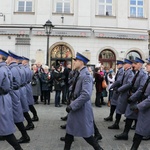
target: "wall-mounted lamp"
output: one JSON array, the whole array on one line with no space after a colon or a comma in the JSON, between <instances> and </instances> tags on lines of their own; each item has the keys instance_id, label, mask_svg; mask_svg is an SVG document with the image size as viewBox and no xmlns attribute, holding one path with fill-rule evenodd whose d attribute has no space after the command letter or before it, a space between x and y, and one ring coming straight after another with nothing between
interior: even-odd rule
<instances>
[{"instance_id":1,"label":"wall-mounted lamp","mask_svg":"<svg viewBox=\"0 0 150 150\"><path fill-rule=\"evenodd\" d=\"M64 22L64 16L63 15L61 16L62 22L63 24Z\"/></svg>"},{"instance_id":2,"label":"wall-mounted lamp","mask_svg":"<svg viewBox=\"0 0 150 150\"><path fill-rule=\"evenodd\" d=\"M5 15L2 13L0 13L0 17L3 17L4 22L5 20Z\"/></svg>"},{"instance_id":3,"label":"wall-mounted lamp","mask_svg":"<svg viewBox=\"0 0 150 150\"><path fill-rule=\"evenodd\" d=\"M124 53L126 51L121 51L119 52Z\"/></svg>"}]
</instances>

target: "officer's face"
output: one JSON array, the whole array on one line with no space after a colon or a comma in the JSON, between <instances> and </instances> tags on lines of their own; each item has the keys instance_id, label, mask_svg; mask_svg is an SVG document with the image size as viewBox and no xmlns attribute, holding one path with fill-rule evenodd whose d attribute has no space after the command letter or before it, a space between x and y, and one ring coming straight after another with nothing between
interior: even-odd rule
<instances>
[{"instance_id":1,"label":"officer's face","mask_svg":"<svg viewBox=\"0 0 150 150\"><path fill-rule=\"evenodd\" d=\"M140 63L133 63L132 66L134 65L134 69L135 71L139 70L142 66L142 64Z\"/></svg>"},{"instance_id":2,"label":"officer's face","mask_svg":"<svg viewBox=\"0 0 150 150\"><path fill-rule=\"evenodd\" d=\"M150 72L150 63L147 63L146 65L146 69L149 74Z\"/></svg>"},{"instance_id":3,"label":"officer's face","mask_svg":"<svg viewBox=\"0 0 150 150\"><path fill-rule=\"evenodd\" d=\"M127 69L131 67L131 65L127 63L124 64L124 69Z\"/></svg>"},{"instance_id":4,"label":"officer's face","mask_svg":"<svg viewBox=\"0 0 150 150\"><path fill-rule=\"evenodd\" d=\"M74 59L74 69L78 69L77 70L81 68L83 66L83 62L80 60L76 59L75 61Z\"/></svg>"}]
</instances>

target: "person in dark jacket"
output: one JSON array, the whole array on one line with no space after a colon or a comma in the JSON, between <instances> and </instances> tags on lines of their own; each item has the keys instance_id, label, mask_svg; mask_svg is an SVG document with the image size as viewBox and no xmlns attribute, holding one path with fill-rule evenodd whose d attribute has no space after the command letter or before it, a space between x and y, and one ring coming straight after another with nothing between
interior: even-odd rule
<instances>
[{"instance_id":1,"label":"person in dark jacket","mask_svg":"<svg viewBox=\"0 0 150 150\"><path fill-rule=\"evenodd\" d=\"M95 81L96 93L95 106L97 107L101 107L101 102L100 102L102 95L103 88L102 87L102 82L104 79L104 78L102 75L101 77L100 70L99 68L95 68Z\"/></svg>"},{"instance_id":2,"label":"person in dark jacket","mask_svg":"<svg viewBox=\"0 0 150 150\"><path fill-rule=\"evenodd\" d=\"M60 95L62 90L65 77L63 74L62 72L61 74L60 68L61 70L60 65L57 65L55 68L54 72L53 73L53 79L54 85L54 89L56 93L55 94L55 107L61 107L60 102Z\"/></svg>"},{"instance_id":3,"label":"person in dark jacket","mask_svg":"<svg viewBox=\"0 0 150 150\"><path fill-rule=\"evenodd\" d=\"M44 68L44 71L41 75L42 89L42 91L44 99L44 104L46 104L47 99L48 101L48 105L50 105L50 93L52 90L52 83L53 85L52 80L53 80L52 77L51 73L49 71L49 67L47 66L42 67Z\"/></svg>"}]
</instances>

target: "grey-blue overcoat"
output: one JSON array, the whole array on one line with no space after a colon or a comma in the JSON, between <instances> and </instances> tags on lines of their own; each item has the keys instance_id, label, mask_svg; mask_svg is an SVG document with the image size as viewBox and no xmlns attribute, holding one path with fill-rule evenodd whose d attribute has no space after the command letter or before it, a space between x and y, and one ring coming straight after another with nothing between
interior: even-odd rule
<instances>
[{"instance_id":1,"label":"grey-blue overcoat","mask_svg":"<svg viewBox=\"0 0 150 150\"><path fill-rule=\"evenodd\" d=\"M124 114L126 110L127 106L128 105L127 100L129 96L129 89L131 88L132 84L132 80L134 76L133 71L130 69L126 69L128 70L125 70L123 79L122 86L118 88L118 92L120 93L118 99L116 110L116 113L119 114Z\"/></svg>"},{"instance_id":2,"label":"grey-blue overcoat","mask_svg":"<svg viewBox=\"0 0 150 150\"><path fill-rule=\"evenodd\" d=\"M13 112L14 122L16 123L25 121L24 120L23 111L20 99L20 94L19 90L21 82L21 78L17 69L18 65L18 64L14 62L15 63L12 63L8 66L10 70L9 73L10 74L9 77L11 82L11 86L12 90L10 91L10 95L12 99Z\"/></svg>"},{"instance_id":3,"label":"grey-blue overcoat","mask_svg":"<svg viewBox=\"0 0 150 150\"><path fill-rule=\"evenodd\" d=\"M27 83L25 87L26 87L26 91L27 95L28 99L27 97L28 105L34 105L34 101L33 96L31 83L32 79L32 72L30 68L29 69L29 65L26 65L24 66L25 72Z\"/></svg>"},{"instance_id":4,"label":"grey-blue overcoat","mask_svg":"<svg viewBox=\"0 0 150 150\"><path fill-rule=\"evenodd\" d=\"M135 111L130 110L130 105L134 105L136 104L139 99L140 96L141 98L141 93L140 91L142 90L145 83L147 79L147 77L148 77L146 72L141 68L139 71L139 73L137 77L133 86L132 87L131 91L135 91L136 92L131 92L132 96L131 94L130 98L133 102L130 104L129 103L126 109L125 116L125 117L131 119L137 119L137 113L133 112Z\"/></svg>"},{"instance_id":5,"label":"grey-blue overcoat","mask_svg":"<svg viewBox=\"0 0 150 150\"><path fill-rule=\"evenodd\" d=\"M91 99L93 84L93 79L88 71L89 70L85 67L81 69L79 77L78 77L75 89L74 94L76 98L75 100L71 102L70 107L71 105L72 110L68 115L66 132L74 136L81 137L89 137L94 134L93 117L93 112L91 103Z\"/></svg>"},{"instance_id":6,"label":"grey-blue overcoat","mask_svg":"<svg viewBox=\"0 0 150 150\"><path fill-rule=\"evenodd\" d=\"M110 88L113 89L113 94L111 100L111 105L112 105L116 106L117 104L117 102L119 95L120 94L115 91L121 86L122 78L124 73L124 69L123 68L119 68L116 75L115 80L115 81Z\"/></svg>"},{"instance_id":7,"label":"grey-blue overcoat","mask_svg":"<svg viewBox=\"0 0 150 150\"><path fill-rule=\"evenodd\" d=\"M0 136L3 136L11 134L15 132L15 129L13 117L12 102L11 98L9 93L4 95L1 94L0 97ZM10 87L10 81L8 75L8 69L6 67L6 63L4 62L0 62L0 88L1 88L5 91L9 92L11 90Z\"/></svg>"},{"instance_id":8,"label":"grey-blue overcoat","mask_svg":"<svg viewBox=\"0 0 150 150\"><path fill-rule=\"evenodd\" d=\"M138 109L139 109L137 123L135 133L136 133L143 136L149 136L150 134L150 81L145 91L144 96L148 97L145 99L137 105Z\"/></svg>"}]
</instances>

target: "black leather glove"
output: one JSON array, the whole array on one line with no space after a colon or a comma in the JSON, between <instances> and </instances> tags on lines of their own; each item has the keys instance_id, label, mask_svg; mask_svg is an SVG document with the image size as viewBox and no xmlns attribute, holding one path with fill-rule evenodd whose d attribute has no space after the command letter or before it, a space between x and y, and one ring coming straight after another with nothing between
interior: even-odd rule
<instances>
[{"instance_id":1,"label":"black leather glove","mask_svg":"<svg viewBox=\"0 0 150 150\"><path fill-rule=\"evenodd\" d=\"M66 112L68 112L68 113L72 110L71 106L67 106L66 108Z\"/></svg>"},{"instance_id":2,"label":"black leather glove","mask_svg":"<svg viewBox=\"0 0 150 150\"><path fill-rule=\"evenodd\" d=\"M138 108L136 104L134 105L130 105L130 110L137 112L138 112Z\"/></svg>"},{"instance_id":3,"label":"black leather glove","mask_svg":"<svg viewBox=\"0 0 150 150\"><path fill-rule=\"evenodd\" d=\"M132 101L129 97L127 101L130 105L132 102Z\"/></svg>"}]
</instances>

